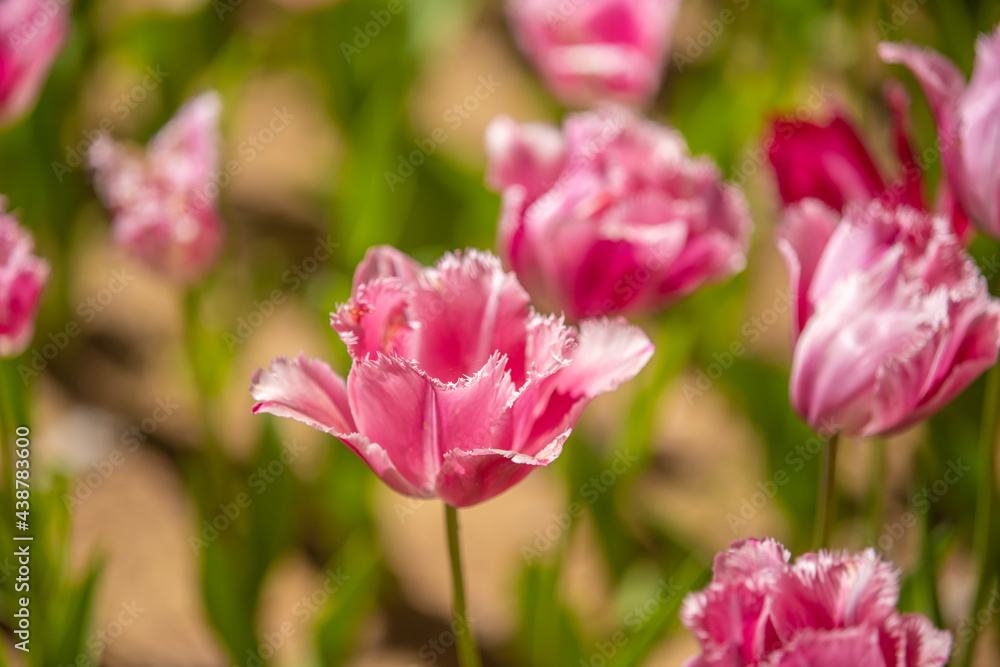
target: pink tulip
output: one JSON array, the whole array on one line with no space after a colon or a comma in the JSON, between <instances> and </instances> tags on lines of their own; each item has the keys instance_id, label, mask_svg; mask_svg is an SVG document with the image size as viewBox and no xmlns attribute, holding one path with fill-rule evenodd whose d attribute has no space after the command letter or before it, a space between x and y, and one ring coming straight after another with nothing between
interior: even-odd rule
<instances>
[{"instance_id":1,"label":"pink tulip","mask_svg":"<svg viewBox=\"0 0 1000 667\"><path fill-rule=\"evenodd\" d=\"M33 106L44 84L50 69L65 41L70 22L70 3L38 0L4 0L0 5L0 124L6 124L19 118Z\"/></svg>"},{"instance_id":2,"label":"pink tulip","mask_svg":"<svg viewBox=\"0 0 1000 667\"><path fill-rule=\"evenodd\" d=\"M948 179L958 201L982 231L1000 239L1000 169L997 165L1000 158L1000 26L992 35L981 37L977 43L975 67L971 81L967 85L963 75L954 64L933 50L906 44L883 43L878 51L885 62L904 64L910 68L921 84L936 118L943 163Z\"/></svg>"},{"instance_id":3,"label":"pink tulip","mask_svg":"<svg viewBox=\"0 0 1000 667\"><path fill-rule=\"evenodd\" d=\"M304 357L275 359L269 372L260 369L254 374L250 391L258 402L253 410L294 419L339 438L393 489L405 495L424 498L437 497L455 507L470 506L494 497L525 477L531 470L554 461L587 403L636 375L650 358L654 348L643 332L621 320L584 321L578 329L564 325L559 318L538 315L528 306L528 297L512 274L505 274L494 256L476 251L444 256L433 268L422 266L393 248L382 247L371 250L356 272L352 298L332 315L332 322L354 361L346 382L324 362Z\"/></svg>"},{"instance_id":4,"label":"pink tulip","mask_svg":"<svg viewBox=\"0 0 1000 667\"><path fill-rule=\"evenodd\" d=\"M716 556L711 583L703 591L687 596L681 614L682 621L698 640L703 653L687 661L686 667L941 667L947 663L951 649L951 634L937 629L923 616L912 614L900 615L896 609L899 596L899 573L871 550L856 554L841 552L806 554L789 565L790 553L775 540L734 542L729 551Z\"/></svg>"},{"instance_id":5,"label":"pink tulip","mask_svg":"<svg viewBox=\"0 0 1000 667\"><path fill-rule=\"evenodd\" d=\"M570 116L561 135L556 128L533 124L519 125L505 116L494 120L487 132L486 144L489 157L488 183L504 195L497 243L503 256L538 303L578 318L653 310L677 299L705 284L722 280L744 269L752 224L743 195L722 180L719 170L708 158L691 158L683 138L676 131L638 117L621 108L610 108Z\"/></svg>"},{"instance_id":6,"label":"pink tulip","mask_svg":"<svg viewBox=\"0 0 1000 667\"><path fill-rule=\"evenodd\" d=\"M40 303L40 295L48 279L50 269L48 263L33 254L34 241L30 233L19 225L17 219L6 211L6 201L0 197L0 358L17 356L26 348L34 333L35 321Z\"/></svg>"},{"instance_id":7,"label":"pink tulip","mask_svg":"<svg viewBox=\"0 0 1000 667\"><path fill-rule=\"evenodd\" d=\"M789 270L796 309L793 316L795 347L790 390L793 406L817 432L839 430L848 436L872 436L898 431L934 415L996 361L1000 339L1000 302L990 297L984 280L945 220L902 205L891 209L878 202L849 206L843 217L817 200L806 200L790 208L778 232L778 243Z\"/></svg>"},{"instance_id":8,"label":"pink tulip","mask_svg":"<svg viewBox=\"0 0 1000 667\"><path fill-rule=\"evenodd\" d=\"M217 203L219 189L214 179L219 160L219 117L222 104L217 94L210 91L187 103L168 124L151 139L144 155L105 136L94 142L89 155L90 164L94 171L97 191L112 214L115 240L152 269L181 282L192 282L199 278L214 264L222 245L224 229Z\"/></svg>"},{"instance_id":9,"label":"pink tulip","mask_svg":"<svg viewBox=\"0 0 1000 667\"><path fill-rule=\"evenodd\" d=\"M515 36L522 49L533 62L552 91L567 104L587 106L600 101L612 101L640 105L648 103L658 90L669 49L680 0L592 0L573 2L562 0L508 0L508 12Z\"/></svg>"},{"instance_id":10,"label":"pink tulip","mask_svg":"<svg viewBox=\"0 0 1000 667\"><path fill-rule=\"evenodd\" d=\"M808 198L814 198L841 212L852 202L866 203L876 198L889 207L902 203L921 210L931 210L923 196L923 161L915 156L910 136L910 100L900 82L890 81L886 88L886 99L892 117L896 150L901 169L898 176L884 178L868 147L843 115L836 111L825 124L789 118L774 120L771 136L767 143L768 157L773 167L782 199L785 204L793 204ZM964 239L969 237L968 220L949 189L943 185L939 192L937 210L951 219L956 233Z\"/></svg>"}]
</instances>

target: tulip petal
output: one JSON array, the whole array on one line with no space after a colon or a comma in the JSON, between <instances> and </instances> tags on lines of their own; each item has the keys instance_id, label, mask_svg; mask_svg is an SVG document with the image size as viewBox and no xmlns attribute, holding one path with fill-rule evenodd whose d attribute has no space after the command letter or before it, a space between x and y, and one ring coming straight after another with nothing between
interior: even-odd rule
<instances>
[{"instance_id":1,"label":"tulip petal","mask_svg":"<svg viewBox=\"0 0 1000 667\"><path fill-rule=\"evenodd\" d=\"M566 430L534 456L507 450L488 449L466 450L453 449L444 455L444 461L436 481L436 495L453 507L465 507L485 501L504 491L520 481L538 466L546 466L561 455L563 445L570 434Z\"/></svg>"},{"instance_id":2,"label":"tulip petal","mask_svg":"<svg viewBox=\"0 0 1000 667\"><path fill-rule=\"evenodd\" d=\"M918 614L903 614L893 634L901 638L904 649L904 660L900 663L900 667L944 667L948 662L951 655L952 643L952 636L950 632L938 630L926 617Z\"/></svg>"},{"instance_id":3,"label":"tulip petal","mask_svg":"<svg viewBox=\"0 0 1000 667\"><path fill-rule=\"evenodd\" d=\"M689 594L684 600L680 614L683 623L697 639L703 650L704 664L713 665L739 665L758 664L765 656L769 606L765 589L745 580L723 584L714 582L701 592Z\"/></svg>"},{"instance_id":4,"label":"tulip petal","mask_svg":"<svg viewBox=\"0 0 1000 667\"><path fill-rule=\"evenodd\" d=\"M431 495L444 448L440 433L433 381L400 357L379 355L374 360L356 359L347 380L347 395L358 431L383 448L395 466L410 483L421 490L423 495Z\"/></svg>"},{"instance_id":5,"label":"tulip petal","mask_svg":"<svg viewBox=\"0 0 1000 667\"><path fill-rule=\"evenodd\" d=\"M910 44L884 42L878 46L878 54L884 62L904 65L910 69L921 85L938 122L938 128L943 138L950 137L954 129L954 107L964 91L966 83L963 74L952 62L932 49L926 49Z\"/></svg>"},{"instance_id":6,"label":"tulip petal","mask_svg":"<svg viewBox=\"0 0 1000 667\"><path fill-rule=\"evenodd\" d=\"M49 277L50 267L48 263L34 255L34 241L29 232L20 225L14 216L5 212L6 200L0 196L0 358L12 357L21 353L28 345L34 333L35 321L40 304L40 295Z\"/></svg>"},{"instance_id":7,"label":"tulip petal","mask_svg":"<svg viewBox=\"0 0 1000 667\"><path fill-rule=\"evenodd\" d=\"M421 360L421 369L439 381L449 383L478 372L497 350L508 358L507 367L515 384L520 385L525 379L525 323L528 318L528 296L513 275L504 272L499 261L488 253L471 250L460 254L446 254L420 283L411 302L412 318L422 324L413 341L412 356Z\"/></svg>"},{"instance_id":8,"label":"tulip petal","mask_svg":"<svg viewBox=\"0 0 1000 667\"><path fill-rule=\"evenodd\" d=\"M782 571L786 568L791 555L785 547L774 539L769 538L762 540L750 539L733 543L727 551L717 554L713 566L713 580L725 583L760 575L768 576Z\"/></svg>"},{"instance_id":9,"label":"tulip petal","mask_svg":"<svg viewBox=\"0 0 1000 667\"><path fill-rule=\"evenodd\" d=\"M772 617L779 635L786 641L801 629L834 629L866 624L876 627L894 614L899 596L899 573L889 564L882 561L872 548L857 554L824 552L803 555L783 575L776 586Z\"/></svg>"},{"instance_id":10,"label":"tulip petal","mask_svg":"<svg viewBox=\"0 0 1000 667\"><path fill-rule=\"evenodd\" d=\"M344 380L325 363L300 354L296 359L278 358L273 361L269 373L260 368L253 374L250 392L258 402L253 409L254 414L266 413L299 421L313 428L337 437L349 447L387 484L404 495L429 497L429 493L402 476L383 448L356 432Z\"/></svg>"},{"instance_id":11,"label":"tulip petal","mask_svg":"<svg viewBox=\"0 0 1000 667\"><path fill-rule=\"evenodd\" d=\"M885 183L865 144L850 124L838 113L826 124L781 119L774 121L772 138L767 154L775 172L781 196L785 204L792 204L808 198L818 199L839 212L850 202L866 202L879 196L885 189Z\"/></svg>"},{"instance_id":12,"label":"tulip petal","mask_svg":"<svg viewBox=\"0 0 1000 667\"><path fill-rule=\"evenodd\" d=\"M425 268L409 256L393 247L384 245L370 248L362 261L355 270L353 281L354 290L358 289L364 285L377 279L396 278L405 286L417 283Z\"/></svg>"},{"instance_id":13,"label":"tulip petal","mask_svg":"<svg viewBox=\"0 0 1000 667\"><path fill-rule=\"evenodd\" d=\"M992 35L980 37L976 46L976 58L972 78L959 103L963 175L967 182L970 212L987 232L995 237L1000 236L1000 171L997 167L1000 162L1000 26Z\"/></svg>"},{"instance_id":14,"label":"tulip petal","mask_svg":"<svg viewBox=\"0 0 1000 667\"><path fill-rule=\"evenodd\" d=\"M864 626L829 632L803 632L786 647L777 652L767 663L771 667L887 667L880 645L878 632L874 627Z\"/></svg>"},{"instance_id":15,"label":"tulip petal","mask_svg":"<svg viewBox=\"0 0 1000 667\"><path fill-rule=\"evenodd\" d=\"M648 362L656 348L646 334L639 328L631 325L623 318L608 319L604 318L599 320L586 320L581 323L576 348L570 353L571 363L558 374L558 389L567 394L593 398L616 389L619 385L635 377Z\"/></svg>"},{"instance_id":16,"label":"tulip petal","mask_svg":"<svg viewBox=\"0 0 1000 667\"><path fill-rule=\"evenodd\" d=\"M501 191L513 186L523 187L526 197L533 199L553 185L558 178L564 166L566 146L561 133L553 126L542 123L529 123L519 124L508 116L500 116L492 120L486 131L485 142L488 161L487 182L491 188Z\"/></svg>"},{"instance_id":17,"label":"tulip petal","mask_svg":"<svg viewBox=\"0 0 1000 667\"><path fill-rule=\"evenodd\" d=\"M404 357L410 357L410 342L413 332L413 325L407 318L406 310L413 295L413 289L403 286L397 278L377 278L356 288L354 296L346 303L341 305L331 317L331 325L338 333L353 359L374 359L380 354L394 353Z\"/></svg>"},{"instance_id":18,"label":"tulip petal","mask_svg":"<svg viewBox=\"0 0 1000 667\"><path fill-rule=\"evenodd\" d=\"M52 66L63 46L69 33L71 8L68 2L51 5L40 0L5 0L0 6L0 99L0 125L5 125L21 117L34 105Z\"/></svg>"},{"instance_id":19,"label":"tulip petal","mask_svg":"<svg viewBox=\"0 0 1000 667\"><path fill-rule=\"evenodd\" d=\"M813 279L823 253L839 221L839 216L816 199L808 199L787 209L777 233L777 245L786 263L791 285L790 291L796 305L792 317L793 341L797 341L806 323L813 314L814 306L809 296Z\"/></svg>"},{"instance_id":20,"label":"tulip petal","mask_svg":"<svg viewBox=\"0 0 1000 667\"><path fill-rule=\"evenodd\" d=\"M213 177L212 171L218 163L220 139L218 129L222 107L221 97L215 91L209 91L187 102L167 124L150 140L148 151L149 158L155 165L160 176L169 184L169 188L177 190L193 190L204 187ZM214 199L207 190L199 193L203 199Z\"/></svg>"}]
</instances>

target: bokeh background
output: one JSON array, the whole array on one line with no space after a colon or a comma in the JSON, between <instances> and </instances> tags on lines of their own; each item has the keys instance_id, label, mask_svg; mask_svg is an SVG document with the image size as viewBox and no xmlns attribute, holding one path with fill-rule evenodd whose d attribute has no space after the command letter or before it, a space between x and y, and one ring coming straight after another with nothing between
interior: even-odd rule
<instances>
[{"instance_id":1,"label":"bokeh background","mask_svg":"<svg viewBox=\"0 0 1000 667\"><path fill-rule=\"evenodd\" d=\"M427 264L451 248L492 248L500 199L483 186L483 129L496 114L557 122L564 114L511 41L500 0L400 0L403 12L387 14L388 0L77 0L72 31L32 114L0 133L0 187L53 266L34 343L15 363L39 371L3 390L27 395L32 405L35 544L32 653L15 652L5 631L5 660L14 665L222 666L455 665L449 630L451 597L441 503L411 501L388 490L339 442L299 425L250 414L249 375L276 356L301 351L327 359L345 375L350 362L326 315L348 296L353 268L372 244L394 244ZM657 356L636 380L591 406L557 462L483 506L462 512L472 623L490 665L681 665L697 648L677 619L685 591L704 585L713 554L738 538L769 534L799 553L809 548L820 457L813 437L788 405L789 330L785 271L771 240L779 199L762 147L770 118L783 113L820 119L837 107L850 116L890 170L893 138L881 88L895 75L914 93L915 133L922 149L934 146L934 123L911 77L878 61L878 41L910 39L938 49L970 73L975 36L1000 21L997 0L684 0L676 30L673 56L652 116L681 129L695 154L708 154L748 193L757 227L747 272L641 323L658 344ZM872 543L903 569L903 609L919 611L952 628L986 632L976 665L1000 665L997 625L965 619L975 583L971 549L981 380L927 426L884 442L846 442L842 448L835 545L856 549ZM238 162L240 174L218 180L229 239L221 265L191 295L150 273L110 245L108 215L95 198L82 156L102 125L118 138L144 142L190 97L210 87L223 95L224 159ZM4 626L11 627L12 558L2 564ZM971 252L995 272L1000 246L980 239ZM950 464L970 467L956 483L940 484ZM898 523L908 510L918 524Z\"/></svg>"}]
</instances>

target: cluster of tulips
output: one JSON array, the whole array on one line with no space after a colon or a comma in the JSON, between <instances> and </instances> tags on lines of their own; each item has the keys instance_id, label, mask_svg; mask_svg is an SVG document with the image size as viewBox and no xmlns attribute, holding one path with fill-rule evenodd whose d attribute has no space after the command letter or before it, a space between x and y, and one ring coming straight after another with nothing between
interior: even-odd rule
<instances>
[{"instance_id":1,"label":"cluster of tulips","mask_svg":"<svg viewBox=\"0 0 1000 667\"><path fill-rule=\"evenodd\" d=\"M624 318L661 309L707 284L723 281L744 269L753 225L745 198L708 158L691 157L682 134L641 115L660 87L678 2L674 0L509 0L509 18L518 42L557 98L581 110L558 127L497 117L486 133L487 184L502 194L496 255L472 248L447 254L429 268L391 247L373 247L355 271L351 296L330 317L353 362L346 379L320 359L278 358L252 376L253 411L297 420L341 440L389 486L405 496L443 500L452 537L457 534L456 510L486 501L557 459L587 404L637 375L656 352L647 335ZM935 202L926 202L920 167L909 137L909 103L899 83L886 86L901 168L885 178L848 118L836 113L827 123L776 120L768 150L784 206L776 240L787 266L793 299L790 403L835 453L836 437L885 436L917 424L940 410L998 361L1000 306L965 247L976 230L1000 238L1000 30L979 40L970 83L945 57L917 46L885 43L878 50L885 62L904 64L919 79L936 119L944 175ZM933 667L948 663L953 640L923 616L898 614L899 573L875 554L819 551L795 559L774 540L738 542L716 558L711 585L686 599L681 618L702 646L687 666ZM189 101L143 150L103 136L89 152L95 188L112 215L114 240L152 270L190 285L212 268L224 243L224 223L208 181L218 169L220 97L209 91ZM9 212L0 216L0 355L15 356L28 346L49 266L34 254L32 237ZM0 118L11 119L28 111L66 34L66 15L47 16L25 45L0 37ZM9 31L47 6L35 0L9 0L0 7L0 32ZM472 636L462 636L459 649L465 665L478 664ZM456 602L464 606L458 550L454 551Z\"/></svg>"}]
</instances>

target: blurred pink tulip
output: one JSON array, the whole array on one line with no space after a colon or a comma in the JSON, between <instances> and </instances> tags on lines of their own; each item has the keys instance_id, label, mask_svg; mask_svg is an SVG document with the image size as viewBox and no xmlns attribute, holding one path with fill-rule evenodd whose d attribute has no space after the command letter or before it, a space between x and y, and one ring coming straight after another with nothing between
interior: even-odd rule
<instances>
[{"instance_id":1,"label":"blurred pink tulip","mask_svg":"<svg viewBox=\"0 0 1000 667\"><path fill-rule=\"evenodd\" d=\"M222 246L224 227L217 206L219 188L215 180L219 159L219 117L222 103L216 93L208 92L187 103L159 133L151 139L144 155L105 136L94 142L89 155L90 164L95 173L95 186L101 198L112 213L115 240L151 268L181 282L192 282L201 277L214 263Z\"/></svg>"},{"instance_id":2,"label":"blurred pink tulip","mask_svg":"<svg viewBox=\"0 0 1000 667\"><path fill-rule=\"evenodd\" d=\"M34 332L35 321L40 302L41 293L48 279L50 269L48 263L33 254L34 241L30 233L19 225L17 219L6 211L6 201L0 198L0 358L12 357L21 353L27 346Z\"/></svg>"},{"instance_id":3,"label":"blurred pink tulip","mask_svg":"<svg viewBox=\"0 0 1000 667\"><path fill-rule=\"evenodd\" d=\"M70 0L4 0L0 5L0 124L6 124L19 118L33 106L44 84L50 69L65 41L70 22Z\"/></svg>"},{"instance_id":4,"label":"blurred pink tulip","mask_svg":"<svg viewBox=\"0 0 1000 667\"><path fill-rule=\"evenodd\" d=\"M703 653L685 662L685 667L940 667L947 663L951 650L951 634L934 628L929 619L917 614L899 614L896 608L899 596L899 573L870 549L862 553L824 552L806 554L789 565L790 553L775 540L735 542L727 552L716 555L712 581L705 590L687 596L681 614L682 621L698 640Z\"/></svg>"},{"instance_id":5,"label":"blurred pink tulip","mask_svg":"<svg viewBox=\"0 0 1000 667\"><path fill-rule=\"evenodd\" d=\"M801 416L818 432L837 430L849 436L872 436L898 431L933 415L963 390L977 377L996 363L1000 337L1000 302L989 296L986 282L945 220L902 205L891 209L874 200L866 206L850 205L843 217L817 200L805 200L789 209L778 231L778 244L787 264L796 305L793 319L795 344L790 390L792 403Z\"/></svg>"},{"instance_id":6,"label":"blurred pink tulip","mask_svg":"<svg viewBox=\"0 0 1000 667\"><path fill-rule=\"evenodd\" d=\"M535 124L519 125L505 116L495 119L487 131L488 183L504 195L497 247L539 305L579 318L653 310L688 294L704 284L725 279L744 269L752 224L742 193L724 182L717 167L708 158L691 158L682 136L674 130L640 118L623 109L610 107L569 117L561 134L556 128Z\"/></svg>"},{"instance_id":7,"label":"blurred pink tulip","mask_svg":"<svg viewBox=\"0 0 1000 667\"><path fill-rule=\"evenodd\" d=\"M885 62L903 64L910 68L922 86L936 119L943 162L948 179L958 201L980 229L994 237L1000 238L1000 125L1000 26L992 35L981 37L977 43L975 65L972 79L967 85L963 75L954 64L935 51L907 44L883 43L878 50Z\"/></svg>"},{"instance_id":8,"label":"blurred pink tulip","mask_svg":"<svg viewBox=\"0 0 1000 667\"><path fill-rule=\"evenodd\" d=\"M563 0L508 0L508 12L516 39L540 72L546 83L556 95L568 104L586 106L602 101L614 101L636 105L647 104L657 92L668 53L680 0L591 0L574 2Z\"/></svg>"},{"instance_id":9,"label":"blurred pink tulip","mask_svg":"<svg viewBox=\"0 0 1000 667\"><path fill-rule=\"evenodd\" d=\"M902 203L920 210L931 210L925 201L923 190L923 162L915 156L910 136L910 100L899 81L890 81L886 88L886 100L892 115L895 145L902 173L894 179L884 179L867 146L844 116L838 111L824 124L790 118L776 119L772 125L772 134L767 143L768 156L774 170L780 194L785 204L792 204L812 197L841 212L851 202L866 203L876 198L889 207ZM938 196L937 210L951 219L956 234L970 241L968 220L946 184L942 184Z\"/></svg>"},{"instance_id":10,"label":"blurred pink tulip","mask_svg":"<svg viewBox=\"0 0 1000 667\"><path fill-rule=\"evenodd\" d=\"M352 298L332 315L332 322L354 361L346 382L321 360L276 358L269 373L260 368L252 378L251 393L258 402L253 410L291 418L342 439L388 485L406 496L440 498L454 507L473 506L502 492L534 470L555 460L585 406L596 396L610 391L639 372L653 353L653 346L642 331L620 320L584 321L578 330L553 317L537 315L528 305L528 297L512 274L505 274L496 257L476 251L444 256L433 268L423 266L391 247L372 248L356 272Z\"/></svg>"}]
</instances>

